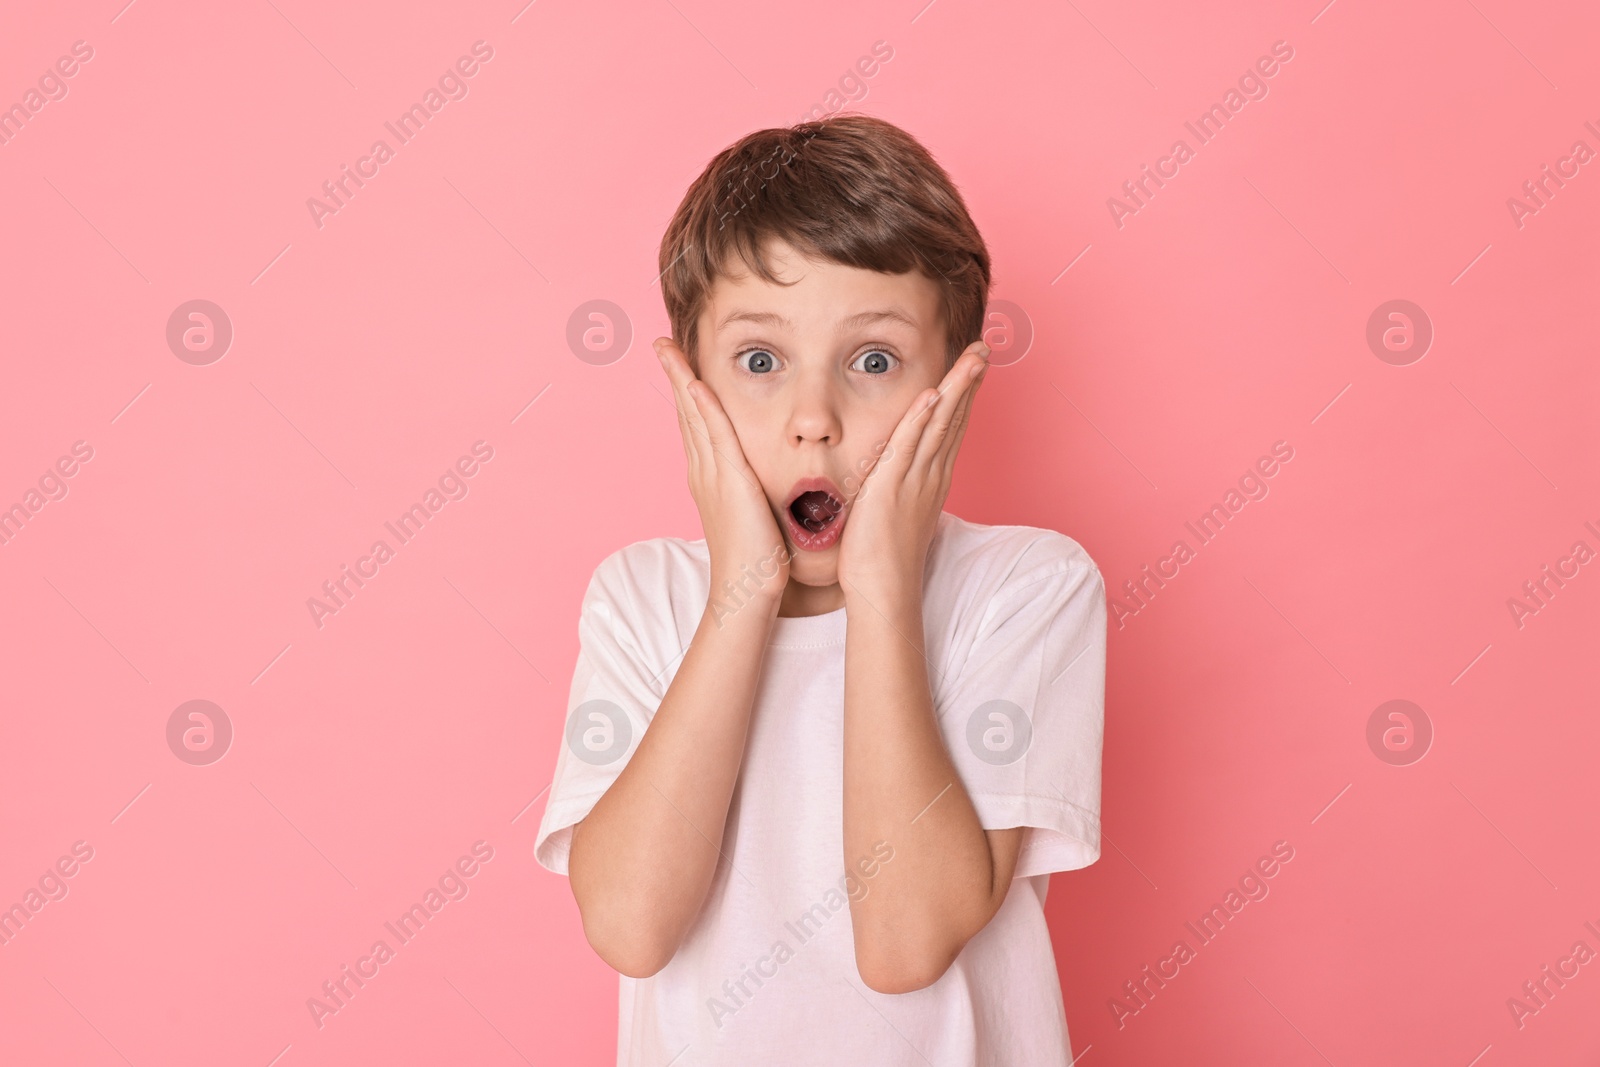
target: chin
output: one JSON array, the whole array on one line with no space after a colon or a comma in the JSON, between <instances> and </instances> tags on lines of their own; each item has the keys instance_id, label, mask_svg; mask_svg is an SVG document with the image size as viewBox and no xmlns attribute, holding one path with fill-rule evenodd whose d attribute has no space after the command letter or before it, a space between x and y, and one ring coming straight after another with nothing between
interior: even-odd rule
<instances>
[{"instance_id":1,"label":"chin","mask_svg":"<svg viewBox=\"0 0 1600 1067\"><path fill-rule=\"evenodd\" d=\"M814 554L801 553L791 562L790 579L806 586L824 588L838 584L836 557L831 552L828 559L807 558ZM800 565L803 559L806 565Z\"/></svg>"}]
</instances>

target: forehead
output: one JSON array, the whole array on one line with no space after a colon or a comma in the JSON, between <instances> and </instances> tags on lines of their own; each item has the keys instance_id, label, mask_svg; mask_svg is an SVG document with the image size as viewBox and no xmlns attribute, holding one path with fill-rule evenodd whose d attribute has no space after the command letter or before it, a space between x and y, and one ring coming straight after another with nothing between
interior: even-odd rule
<instances>
[{"instance_id":1,"label":"forehead","mask_svg":"<svg viewBox=\"0 0 1600 1067\"><path fill-rule=\"evenodd\" d=\"M728 268L734 273L719 275L709 292L705 314L711 339L753 328L805 332L818 330L845 331L873 328L917 332L936 330L939 319L939 287L922 273L887 274L804 256L780 240L767 244L767 264L784 284L769 282L737 261Z\"/></svg>"}]
</instances>

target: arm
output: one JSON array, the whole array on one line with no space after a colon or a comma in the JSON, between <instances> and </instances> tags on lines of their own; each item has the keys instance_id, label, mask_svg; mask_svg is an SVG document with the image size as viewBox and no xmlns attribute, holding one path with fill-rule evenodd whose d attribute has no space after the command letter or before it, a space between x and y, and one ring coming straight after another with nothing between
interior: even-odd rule
<instances>
[{"instance_id":1,"label":"arm","mask_svg":"<svg viewBox=\"0 0 1600 1067\"><path fill-rule=\"evenodd\" d=\"M669 338L659 338L655 348L672 386L688 468L689 485L706 533L712 591L734 581L748 598L733 612L708 603L690 647L632 757L588 815L574 829L567 871L590 944L610 966L629 977L649 977L669 962L702 907L720 856L727 815L742 758L766 641L788 577L788 561L776 521L716 395L694 375L681 349ZM770 563L773 573L749 588L749 565L766 575Z\"/></svg>"},{"instance_id":2,"label":"arm","mask_svg":"<svg viewBox=\"0 0 1600 1067\"><path fill-rule=\"evenodd\" d=\"M880 993L907 992L930 985L946 971L968 940L988 923L1008 894L1024 829L984 830L949 756L931 703L924 646L922 587L927 555L977 388L986 367L987 346L977 341L950 367L939 389L920 393L866 479L843 532L839 570L848 616L845 675L843 823L847 863L881 839L893 846L894 863L883 866L870 893L850 902L858 971L866 984Z\"/></svg>"},{"instance_id":3,"label":"arm","mask_svg":"<svg viewBox=\"0 0 1600 1067\"><path fill-rule=\"evenodd\" d=\"M685 658L631 759L585 819L574 828L569 861L570 881L591 947L615 970L635 978L653 975L669 962L702 906L718 862L729 805L742 758L764 646L778 602L753 601L718 625L708 606Z\"/></svg>"},{"instance_id":4,"label":"arm","mask_svg":"<svg viewBox=\"0 0 1600 1067\"><path fill-rule=\"evenodd\" d=\"M847 588L848 628L845 671L844 832L846 856L867 855L873 842L884 839L894 847L894 861L879 868L870 892L850 903L858 969L865 984L881 993L903 993L930 985L946 971L968 940L989 923L1008 893L1024 829L984 830L946 750L932 706L924 656L920 589L870 602Z\"/></svg>"}]
</instances>

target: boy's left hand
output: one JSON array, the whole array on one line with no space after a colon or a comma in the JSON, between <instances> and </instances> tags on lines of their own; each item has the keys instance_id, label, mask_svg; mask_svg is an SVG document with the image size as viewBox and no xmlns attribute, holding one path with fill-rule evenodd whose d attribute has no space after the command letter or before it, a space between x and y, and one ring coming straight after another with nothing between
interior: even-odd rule
<instances>
[{"instance_id":1,"label":"boy's left hand","mask_svg":"<svg viewBox=\"0 0 1600 1067\"><path fill-rule=\"evenodd\" d=\"M920 391L890 437L890 441L865 478L853 501L840 541L838 577L848 605L856 596L877 607L896 597L921 594L926 557L951 482L957 453L968 422L971 406L988 364L989 347L979 340L967 348L945 376L937 391L931 388Z\"/></svg>"}]
</instances>

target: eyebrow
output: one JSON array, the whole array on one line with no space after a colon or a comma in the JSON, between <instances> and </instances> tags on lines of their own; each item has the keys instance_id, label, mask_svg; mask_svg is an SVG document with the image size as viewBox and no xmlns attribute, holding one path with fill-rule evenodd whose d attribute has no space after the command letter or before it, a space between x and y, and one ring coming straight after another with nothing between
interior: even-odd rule
<instances>
[{"instance_id":1,"label":"eyebrow","mask_svg":"<svg viewBox=\"0 0 1600 1067\"><path fill-rule=\"evenodd\" d=\"M842 330L849 330L884 322L897 322L914 329L918 328L916 321L899 307L889 307L859 313L841 321L838 326ZM770 327L781 327L794 332L794 324L777 313L748 310L735 310L722 320L716 329L719 333L736 322L747 322Z\"/></svg>"}]
</instances>

